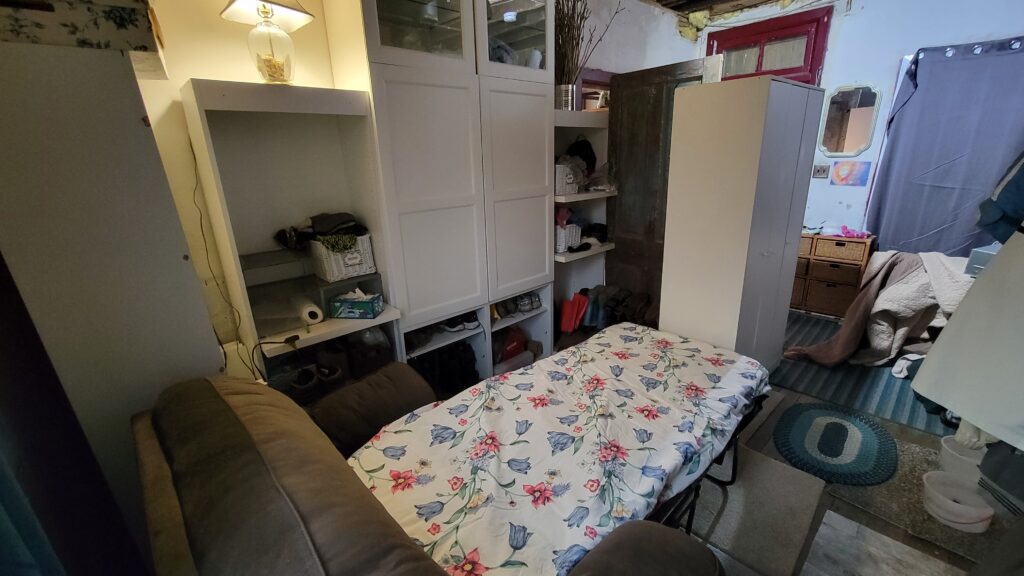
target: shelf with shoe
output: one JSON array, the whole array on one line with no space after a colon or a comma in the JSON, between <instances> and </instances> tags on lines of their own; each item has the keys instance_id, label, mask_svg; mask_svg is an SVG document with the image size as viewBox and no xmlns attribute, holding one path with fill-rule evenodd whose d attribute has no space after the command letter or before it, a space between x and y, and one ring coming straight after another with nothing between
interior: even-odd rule
<instances>
[{"instance_id":1,"label":"shelf with shoe","mask_svg":"<svg viewBox=\"0 0 1024 576\"><path fill-rule=\"evenodd\" d=\"M492 340L492 350L493 374L500 374L523 367L551 354L553 350L553 321L552 284L548 283L531 290L492 303L490 307L490 329Z\"/></svg>"},{"instance_id":2,"label":"shelf with shoe","mask_svg":"<svg viewBox=\"0 0 1024 576\"><path fill-rule=\"evenodd\" d=\"M600 245L592 247L587 250L576 252L567 252L554 255L554 260L559 263L567 263L610 251L615 248L614 242L607 242Z\"/></svg>"},{"instance_id":3,"label":"shelf with shoe","mask_svg":"<svg viewBox=\"0 0 1024 576\"><path fill-rule=\"evenodd\" d=\"M491 343L487 307L481 307L456 314L437 323L406 331L401 338L404 348L404 360L421 374L434 389L439 398L444 399L456 394L491 375Z\"/></svg>"}]
</instances>

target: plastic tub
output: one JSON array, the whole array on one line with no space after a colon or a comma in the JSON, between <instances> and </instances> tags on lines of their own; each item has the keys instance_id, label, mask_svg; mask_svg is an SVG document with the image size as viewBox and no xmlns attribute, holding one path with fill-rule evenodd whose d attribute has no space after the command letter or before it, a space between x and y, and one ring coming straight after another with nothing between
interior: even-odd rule
<instances>
[{"instance_id":1,"label":"plastic tub","mask_svg":"<svg viewBox=\"0 0 1024 576\"><path fill-rule=\"evenodd\" d=\"M986 532L995 512L977 492L976 487L947 472L933 471L923 475L924 489L924 504L925 510L943 524L964 532L975 533Z\"/></svg>"},{"instance_id":2,"label":"plastic tub","mask_svg":"<svg viewBox=\"0 0 1024 576\"><path fill-rule=\"evenodd\" d=\"M941 439L940 459L942 470L959 478L971 485L976 485L980 477L979 466L987 449L969 449L957 443L954 436L946 436Z\"/></svg>"}]
</instances>

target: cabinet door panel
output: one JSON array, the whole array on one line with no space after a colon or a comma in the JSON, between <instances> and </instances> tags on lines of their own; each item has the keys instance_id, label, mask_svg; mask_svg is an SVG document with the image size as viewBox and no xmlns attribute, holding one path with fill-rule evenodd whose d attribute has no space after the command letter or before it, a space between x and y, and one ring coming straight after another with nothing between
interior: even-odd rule
<instances>
[{"instance_id":1,"label":"cabinet door panel","mask_svg":"<svg viewBox=\"0 0 1024 576\"><path fill-rule=\"evenodd\" d=\"M472 0L362 0L362 9L369 62L438 69L459 70L470 73L475 71L474 35L473 27L474 23Z\"/></svg>"},{"instance_id":2,"label":"cabinet door panel","mask_svg":"<svg viewBox=\"0 0 1024 576\"><path fill-rule=\"evenodd\" d=\"M554 84L554 0L476 0L476 38L477 60L479 73L485 76L541 82L550 85Z\"/></svg>"},{"instance_id":3,"label":"cabinet door panel","mask_svg":"<svg viewBox=\"0 0 1024 576\"><path fill-rule=\"evenodd\" d=\"M485 201L487 217L487 243L489 267L489 292L491 302L553 280L553 95L548 85L522 81L480 77Z\"/></svg>"},{"instance_id":4,"label":"cabinet door panel","mask_svg":"<svg viewBox=\"0 0 1024 576\"><path fill-rule=\"evenodd\" d=\"M498 201L493 206L493 218L490 224L495 246L493 262L495 291L492 291L492 299L501 298L553 280L553 250L550 240L553 224L553 204L546 195L530 198Z\"/></svg>"},{"instance_id":5,"label":"cabinet door panel","mask_svg":"<svg viewBox=\"0 0 1024 576\"><path fill-rule=\"evenodd\" d=\"M399 219L402 236L402 250L405 262L406 290L410 314L439 317L452 310L472 307L480 304L480 297L484 287L476 266L471 264L484 260L483 247L472 240L480 233L474 205L402 214Z\"/></svg>"},{"instance_id":6,"label":"cabinet door panel","mask_svg":"<svg viewBox=\"0 0 1024 576\"><path fill-rule=\"evenodd\" d=\"M486 303L485 219L481 152L478 78L473 74L432 70L418 70L373 64L374 110L380 154L388 238L396 253L389 255L389 289L393 303L403 311L402 325L405 331Z\"/></svg>"}]
</instances>

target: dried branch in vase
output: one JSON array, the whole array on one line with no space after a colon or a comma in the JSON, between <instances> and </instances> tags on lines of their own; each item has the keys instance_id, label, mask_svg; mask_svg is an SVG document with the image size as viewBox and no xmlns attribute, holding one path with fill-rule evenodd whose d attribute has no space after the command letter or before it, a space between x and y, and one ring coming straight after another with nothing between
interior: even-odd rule
<instances>
[{"instance_id":1,"label":"dried branch in vase","mask_svg":"<svg viewBox=\"0 0 1024 576\"><path fill-rule=\"evenodd\" d=\"M614 21L617 15L625 10L619 0L603 31L597 36L597 26L586 26L591 13L587 0L556 0L555 11L555 76L556 84L575 84L581 73ZM586 28L586 42L584 42L584 32Z\"/></svg>"}]
</instances>

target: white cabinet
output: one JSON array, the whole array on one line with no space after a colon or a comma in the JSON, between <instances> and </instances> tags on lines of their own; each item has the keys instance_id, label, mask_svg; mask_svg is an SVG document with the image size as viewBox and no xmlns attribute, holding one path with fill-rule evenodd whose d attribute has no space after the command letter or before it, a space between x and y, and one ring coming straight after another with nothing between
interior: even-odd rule
<instances>
[{"instance_id":1,"label":"white cabinet","mask_svg":"<svg viewBox=\"0 0 1024 576\"><path fill-rule=\"evenodd\" d=\"M731 349L755 358L771 370L781 361L787 314L823 96L821 89L770 77L757 77L681 88L675 93L668 191L660 321L660 328Z\"/></svg>"},{"instance_id":2,"label":"white cabinet","mask_svg":"<svg viewBox=\"0 0 1024 576\"><path fill-rule=\"evenodd\" d=\"M553 220L553 94L548 85L522 81L480 77L480 88L489 281L488 285L491 302L553 281L553 232L550 224Z\"/></svg>"},{"instance_id":3,"label":"white cabinet","mask_svg":"<svg viewBox=\"0 0 1024 576\"><path fill-rule=\"evenodd\" d=\"M487 303L487 271L480 127L480 100L478 78L473 74L372 65L373 94L385 205L392 258L392 300L403 312L403 330L408 330Z\"/></svg>"},{"instance_id":4,"label":"white cabinet","mask_svg":"<svg viewBox=\"0 0 1024 576\"><path fill-rule=\"evenodd\" d=\"M550 84L554 83L554 0L477 0L475 16L476 28L477 69L484 76L535 81Z\"/></svg>"},{"instance_id":5,"label":"white cabinet","mask_svg":"<svg viewBox=\"0 0 1024 576\"><path fill-rule=\"evenodd\" d=\"M415 67L429 67L463 71L471 74L476 70L473 23L473 0L362 0L362 11L368 58L370 62Z\"/></svg>"}]
</instances>

